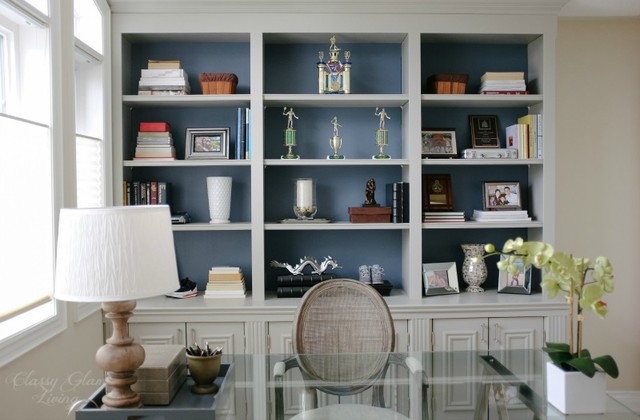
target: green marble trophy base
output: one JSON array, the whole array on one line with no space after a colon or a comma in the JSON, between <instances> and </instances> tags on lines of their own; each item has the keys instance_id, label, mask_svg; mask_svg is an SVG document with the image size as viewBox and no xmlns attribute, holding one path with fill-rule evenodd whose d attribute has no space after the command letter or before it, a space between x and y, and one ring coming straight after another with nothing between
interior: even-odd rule
<instances>
[{"instance_id":1,"label":"green marble trophy base","mask_svg":"<svg viewBox=\"0 0 640 420\"><path fill-rule=\"evenodd\" d=\"M381 129L376 130L376 144L379 148L378 154L372 156L372 159L391 159L391 156L385 153L384 152L384 147L388 145L388 130L380 128Z\"/></svg>"},{"instance_id":2,"label":"green marble trophy base","mask_svg":"<svg viewBox=\"0 0 640 420\"><path fill-rule=\"evenodd\" d=\"M285 136L284 145L286 147L288 147L288 151L285 155L281 155L281 159L291 159L293 160L300 159L300 156L293 153L293 147L296 146L296 130L289 128L284 131Z\"/></svg>"}]
</instances>

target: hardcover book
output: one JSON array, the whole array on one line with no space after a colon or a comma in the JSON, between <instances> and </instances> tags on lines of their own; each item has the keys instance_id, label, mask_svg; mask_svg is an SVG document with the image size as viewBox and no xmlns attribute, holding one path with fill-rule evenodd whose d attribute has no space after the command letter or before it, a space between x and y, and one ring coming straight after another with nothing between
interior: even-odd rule
<instances>
[{"instance_id":1,"label":"hardcover book","mask_svg":"<svg viewBox=\"0 0 640 420\"><path fill-rule=\"evenodd\" d=\"M285 286L312 286L326 280L335 278L335 274L303 274L295 275L291 274L289 275L277 275L276 282L278 287Z\"/></svg>"},{"instance_id":2,"label":"hardcover book","mask_svg":"<svg viewBox=\"0 0 640 420\"><path fill-rule=\"evenodd\" d=\"M140 122L139 129L140 132L170 132L170 127L169 123L165 122Z\"/></svg>"}]
</instances>

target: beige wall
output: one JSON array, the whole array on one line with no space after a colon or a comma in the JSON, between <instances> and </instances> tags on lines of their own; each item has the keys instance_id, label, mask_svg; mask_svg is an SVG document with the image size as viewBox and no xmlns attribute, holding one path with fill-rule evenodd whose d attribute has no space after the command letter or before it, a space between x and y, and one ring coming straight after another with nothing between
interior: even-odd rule
<instances>
[{"instance_id":1,"label":"beige wall","mask_svg":"<svg viewBox=\"0 0 640 420\"><path fill-rule=\"evenodd\" d=\"M74 402L88 397L103 381L103 372L94 362L95 351L103 344L103 337L101 312L97 311L78 323L71 322L67 330L44 343L37 348L0 369L0 418L14 420L32 420L37 419L58 420L73 419L75 416L67 417L68 408Z\"/></svg>"},{"instance_id":2,"label":"beige wall","mask_svg":"<svg viewBox=\"0 0 640 420\"><path fill-rule=\"evenodd\" d=\"M640 264L640 18L575 20L560 19L557 46L557 222L556 247L584 257L610 256L615 269L616 291L606 299L610 313L604 321L591 314L587 315L585 345L595 355L608 353L615 357L621 370L620 378L609 383L609 390L640 390L640 280L637 275Z\"/></svg>"}]
</instances>

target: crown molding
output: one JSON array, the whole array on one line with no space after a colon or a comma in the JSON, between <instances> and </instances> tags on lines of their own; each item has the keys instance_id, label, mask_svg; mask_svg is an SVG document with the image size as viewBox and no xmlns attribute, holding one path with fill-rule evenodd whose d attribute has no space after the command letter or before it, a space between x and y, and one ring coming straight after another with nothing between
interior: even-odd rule
<instances>
[{"instance_id":1,"label":"crown molding","mask_svg":"<svg viewBox=\"0 0 640 420\"><path fill-rule=\"evenodd\" d=\"M160 13L164 14L217 13L288 14L325 13L329 10L334 10L341 14L361 14L365 12L369 14L514 14L558 15L561 9L570 0L408 0L400 1L378 0L353 0L331 1L303 0L289 1L242 0L107 0L113 13Z\"/></svg>"}]
</instances>

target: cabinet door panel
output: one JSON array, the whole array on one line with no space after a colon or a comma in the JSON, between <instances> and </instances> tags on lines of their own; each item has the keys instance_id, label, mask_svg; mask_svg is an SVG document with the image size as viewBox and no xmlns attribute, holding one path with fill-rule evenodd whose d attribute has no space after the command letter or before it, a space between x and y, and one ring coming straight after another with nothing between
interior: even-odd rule
<instances>
[{"instance_id":1,"label":"cabinet door panel","mask_svg":"<svg viewBox=\"0 0 640 420\"><path fill-rule=\"evenodd\" d=\"M161 344L174 344L185 345L185 323L129 323L129 333L139 344L152 344L156 345Z\"/></svg>"},{"instance_id":2,"label":"cabinet door panel","mask_svg":"<svg viewBox=\"0 0 640 420\"><path fill-rule=\"evenodd\" d=\"M490 350L509 350L539 348L543 347L543 332L544 326L542 317L520 317L516 318L489 318L490 334L490 340L489 344Z\"/></svg>"}]
</instances>

